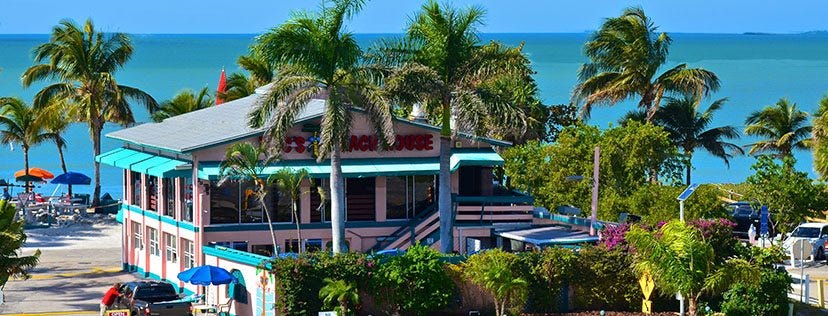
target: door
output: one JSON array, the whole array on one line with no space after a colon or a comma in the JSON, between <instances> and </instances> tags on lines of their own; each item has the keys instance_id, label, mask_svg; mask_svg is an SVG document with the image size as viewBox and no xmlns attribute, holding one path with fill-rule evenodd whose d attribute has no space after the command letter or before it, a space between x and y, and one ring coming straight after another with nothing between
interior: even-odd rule
<instances>
[{"instance_id":1,"label":"door","mask_svg":"<svg viewBox=\"0 0 828 316\"><path fill-rule=\"evenodd\" d=\"M374 177L368 178L346 178L346 221L375 221L375 196L376 186Z\"/></svg>"},{"instance_id":2,"label":"door","mask_svg":"<svg viewBox=\"0 0 828 316\"><path fill-rule=\"evenodd\" d=\"M476 166L464 166L459 168L459 196L481 196L482 172L482 167Z\"/></svg>"}]
</instances>

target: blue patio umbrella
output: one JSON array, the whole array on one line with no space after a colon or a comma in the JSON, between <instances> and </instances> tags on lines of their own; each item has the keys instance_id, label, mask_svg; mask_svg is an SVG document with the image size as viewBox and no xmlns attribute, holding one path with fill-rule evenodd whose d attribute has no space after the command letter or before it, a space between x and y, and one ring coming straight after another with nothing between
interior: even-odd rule
<instances>
[{"instance_id":1,"label":"blue patio umbrella","mask_svg":"<svg viewBox=\"0 0 828 316\"><path fill-rule=\"evenodd\" d=\"M236 278L228 271L220 267L209 265L195 267L184 271L178 274L179 280L196 285L212 285L229 284L235 282Z\"/></svg>"},{"instance_id":2,"label":"blue patio umbrella","mask_svg":"<svg viewBox=\"0 0 828 316\"><path fill-rule=\"evenodd\" d=\"M70 171L63 174L59 175L50 182L54 184L79 185L89 185L91 182L91 178L81 173Z\"/></svg>"}]
</instances>

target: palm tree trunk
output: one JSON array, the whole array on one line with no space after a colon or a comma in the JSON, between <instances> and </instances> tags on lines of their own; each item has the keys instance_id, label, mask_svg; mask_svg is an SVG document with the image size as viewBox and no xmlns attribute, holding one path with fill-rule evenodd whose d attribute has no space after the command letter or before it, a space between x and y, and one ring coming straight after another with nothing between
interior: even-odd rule
<instances>
[{"instance_id":1,"label":"palm tree trunk","mask_svg":"<svg viewBox=\"0 0 828 316\"><path fill-rule=\"evenodd\" d=\"M344 231L345 215L345 193L344 180L342 176L341 163L341 144L334 144L332 149L331 158L331 170L330 179L331 199L332 245L334 254L342 253L343 248L343 244L345 237Z\"/></svg>"},{"instance_id":2,"label":"palm tree trunk","mask_svg":"<svg viewBox=\"0 0 828 316\"><path fill-rule=\"evenodd\" d=\"M293 198L291 202L292 206L293 214L295 221L296 225L296 229L298 244L298 253L301 254L302 252L302 245L301 241L302 241L300 225L300 220L297 208L296 202L297 198Z\"/></svg>"},{"instance_id":3,"label":"palm tree trunk","mask_svg":"<svg viewBox=\"0 0 828 316\"><path fill-rule=\"evenodd\" d=\"M689 185L691 184L691 180L692 160L692 155L693 155L692 151L684 149L687 156L686 177L686 184Z\"/></svg>"},{"instance_id":4,"label":"palm tree trunk","mask_svg":"<svg viewBox=\"0 0 828 316\"><path fill-rule=\"evenodd\" d=\"M101 191L100 174L100 164L97 160L93 159L94 163L94 189L92 199L92 207L95 208L100 204L100 195ZM92 122L90 129L93 146L93 158L100 155L101 149L101 142L100 138L101 136L102 126L96 122Z\"/></svg>"},{"instance_id":5,"label":"palm tree trunk","mask_svg":"<svg viewBox=\"0 0 828 316\"><path fill-rule=\"evenodd\" d=\"M58 151L61 164L61 168L64 174L68 172L66 165L63 151L61 147L62 146L57 146ZM68 195L71 199L72 193L72 186L68 185Z\"/></svg>"},{"instance_id":6,"label":"palm tree trunk","mask_svg":"<svg viewBox=\"0 0 828 316\"><path fill-rule=\"evenodd\" d=\"M440 251L443 253L449 253L454 250L453 239L453 219L451 205L451 180L450 165L451 143L451 135L450 118L451 120L450 96L445 96L443 101L439 157L438 207L440 228Z\"/></svg>"},{"instance_id":7,"label":"palm tree trunk","mask_svg":"<svg viewBox=\"0 0 828 316\"><path fill-rule=\"evenodd\" d=\"M343 316L348 315L347 310L348 312L348 307L347 300L344 300L344 299L340 301L340 307L342 310L342 314Z\"/></svg>"},{"instance_id":8,"label":"palm tree trunk","mask_svg":"<svg viewBox=\"0 0 828 316\"><path fill-rule=\"evenodd\" d=\"M30 181L28 181L29 175L29 163L28 150L29 150L28 146L21 146L23 147L24 159L25 176L27 180L24 185L25 185L24 192L26 193L31 192Z\"/></svg>"},{"instance_id":9,"label":"palm tree trunk","mask_svg":"<svg viewBox=\"0 0 828 316\"><path fill-rule=\"evenodd\" d=\"M264 188L260 188L259 201L262 206L264 212L266 216L267 222L271 237L272 241L273 249L273 254L274 256L278 254L277 249L277 244L270 214L266 205L265 200L266 193Z\"/></svg>"},{"instance_id":10,"label":"palm tree trunk","mask_svg":"<svg viewBox=\"0 0 828 316\"><path fill-rule=\"evenodd\" d=\"M699 299L694 296L692 296L688 298L688 308L687 315L690 316L696 316L697 314L697 300Z\"/></svg>"}]
</instances>

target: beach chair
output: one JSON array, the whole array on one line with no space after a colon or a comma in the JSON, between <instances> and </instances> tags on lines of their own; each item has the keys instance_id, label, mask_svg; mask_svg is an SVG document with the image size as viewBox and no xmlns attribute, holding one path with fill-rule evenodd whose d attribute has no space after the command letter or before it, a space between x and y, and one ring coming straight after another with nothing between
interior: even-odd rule
<instances>
[{"instance_id":1,"label":"beach chair","mask_svg":"<svg viewBox=\"0 0 828 316\"><path fill-rule=\"evenodd\" d=\"M218 316L230 316L230 311L232 307L232 304L234 300L233 298L229 298L226 303L217 305L216 308L217 308Z\"/></svg>"}]
</instances>

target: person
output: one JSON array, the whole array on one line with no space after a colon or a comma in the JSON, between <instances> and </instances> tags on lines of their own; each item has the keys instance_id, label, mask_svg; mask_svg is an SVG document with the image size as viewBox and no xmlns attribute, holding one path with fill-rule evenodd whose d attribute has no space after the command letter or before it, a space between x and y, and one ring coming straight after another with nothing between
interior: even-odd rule
<instances>
[{"instance_id":1,"label":"person","mask_svg":"<svg viewBox=\"0 0 828 316\"><path fill-rule=\"evenodd\" d=\"M4 187L3 190L3 192L2 199L6 201L10 201L12 197L9 192L9 191L8 187Z\"/></svg>"},{"instance_id":2,"label":"person","mask_svg":"<svg viewBox=\"0 0 828 316\"><path fill-rule=\"evenodd\" d=\"M106 312L114 303L116 299L121 295L120 291L121 283L116 282L104 295L101 301L100 306L100 315L105 316Z\"/></svg>"}]
</instances>

